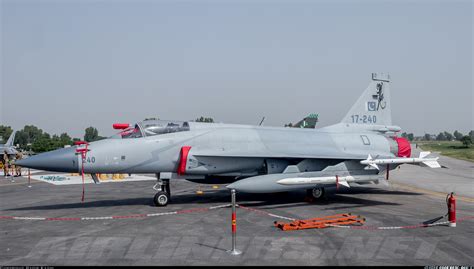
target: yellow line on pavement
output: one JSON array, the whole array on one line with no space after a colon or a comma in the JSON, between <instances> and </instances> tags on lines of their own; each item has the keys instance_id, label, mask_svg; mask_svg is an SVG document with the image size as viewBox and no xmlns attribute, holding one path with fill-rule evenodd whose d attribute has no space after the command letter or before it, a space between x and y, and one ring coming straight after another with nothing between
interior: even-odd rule
<instances>
[{"instance_id":1,"label":"yellow line on pavement","mask_svg":"<svg viewBox=\"0 0 474 269\"><path fill-rule=\"evenodd\" d=\"M11 181L12 180L8 179L3 178L5 179L0 179L1 180L9 181L10 182L2 182L0 183L0 187L12 186L17 185L28 185L28 181L24 182L11 182ZM40 183L44 183L44 182L31 179L30 185L31 184Z\"/></svg>"}]
</instances>

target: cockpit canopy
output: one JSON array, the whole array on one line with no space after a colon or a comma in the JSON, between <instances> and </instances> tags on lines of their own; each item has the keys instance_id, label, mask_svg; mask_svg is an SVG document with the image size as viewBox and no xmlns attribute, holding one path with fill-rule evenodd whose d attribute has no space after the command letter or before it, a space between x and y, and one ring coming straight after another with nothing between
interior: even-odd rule
<instances>
[{"instance_id":1,"label":"cockpit canopy","mask_svg":"<svg viewBox=\"0 0 474 269\"><path fill-rule=\"evenodd\" d=\"M188 131L190 130L188 122L177 121L159 120L145 120L145 121L138 123L133 127L130 127L109 138L123 139L145 137L177 132Z\"/></svg>"},{"instance_id":2,"label":"cockpit canopy","mask_svg":"<svg viewBox=\"0 0 474 269\"><path fill-rule=\"evenodd\" d=\"M140 123L141 127L142 130L145 136L151 136L169 133L188 131L190 130L188 122L171 121L159 120L153 120L151 121L144 121Z\"/></svg>"}]
</instances>

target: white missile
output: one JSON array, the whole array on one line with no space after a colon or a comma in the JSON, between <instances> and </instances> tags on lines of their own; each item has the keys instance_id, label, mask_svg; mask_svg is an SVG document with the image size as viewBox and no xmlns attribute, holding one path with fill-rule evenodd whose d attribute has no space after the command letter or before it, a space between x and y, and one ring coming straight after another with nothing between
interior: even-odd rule
<instances>
[{"instance_id":1,"label":"white missile","mask_svg":"<svg viewBox=\"0 0 474 269\"><path fill-rule=\"evenodd\" d=\"M352 176L331 176L311 177L307 177L285 178L277 181L278 184L285 185L295 185L318 184L338 184L343 185L347 187L350 187L348 183L351 182L357 183L358 182L367 182L376 181L381 179L380 175L356 175Z\"/></svg>"},{"instance_id":2,"label":"white missile","mask_svg":"<svg viewBox=\"0 0 474 269\"><path fill-rule=\"evenodd\" d=\"M365 160L360 161L361 164L380 170L378 166L378 165L387 164L416 164L418 163L423 164L431 168L439 168L441 167L438 162L439 157L433 158L425 158L432 152L420 152L420 154L418 158L404 158L382 159L373 159L371 155L369 154L367 159Z\"/></svg>"}]
</instances>

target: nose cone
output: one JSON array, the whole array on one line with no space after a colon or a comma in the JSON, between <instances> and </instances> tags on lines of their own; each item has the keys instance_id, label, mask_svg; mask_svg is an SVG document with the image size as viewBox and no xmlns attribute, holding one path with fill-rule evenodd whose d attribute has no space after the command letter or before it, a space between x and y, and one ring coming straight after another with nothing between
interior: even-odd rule
<instances>
[{"instance_id":1,"label":"nose cone","mask_svg":"<svg viewBox=\"0 0 474 269\"><path fill-rule=\"evenodd\" d=\"M78 162L78 158L75 151L75 147L68 148L64 148L40 154L23 159L14 163L22 167L31 168L42 170L60 172L78 172L79 168Z\"/></svg>"}]
</instances>

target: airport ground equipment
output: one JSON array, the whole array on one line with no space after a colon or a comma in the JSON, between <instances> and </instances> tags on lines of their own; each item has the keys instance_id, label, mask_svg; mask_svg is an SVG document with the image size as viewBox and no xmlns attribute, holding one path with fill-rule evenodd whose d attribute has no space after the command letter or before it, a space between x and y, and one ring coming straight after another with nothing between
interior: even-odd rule
<instances>
[{"instance_id":1,"label":"airport ground equipment","mask_svg":"<svg viewBox=\"0 0 474 269\"><path fill-rule=\"evenodd\" d=\"M454 196L454 192L452 192L447 194L446 199L446 204L448 211L445 215L441 216L422 222L422 224L428 226L444 224L448 224L449 227L456 227L456 200ZM442 219L445 218L448 217L448 221L444 222L438 222Z\"/></svg>"},{"instance_id":2,"label":"airport ground equipment","mask_svg":"<svg viewBox=\"0 0 474 269\"><path fill-rule=\"evenodd\" d=\"M296 230L311 229L318 229L330 227L333 225L343 226L344 225L362 225L365 223L365 219L360 216L356 216L349 213L346 214L340 214L309 219L305 220L296 220L288 223L275 221L274 225L284 231Z\"/></svg>"},{"instance_id":3,"label":"airport ground equipment","mask_svg":"<svg viewBox=\"0 0 474 269\"><path fill-rule=\"evenodd\" d=\"M456 227L456 200L454 196L454 192L451 192L447 197L446 199L448 208L448 213L449 227Z\"/></svg>"}]
</instances>

